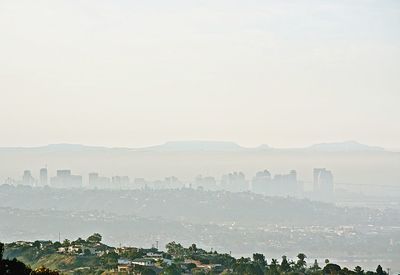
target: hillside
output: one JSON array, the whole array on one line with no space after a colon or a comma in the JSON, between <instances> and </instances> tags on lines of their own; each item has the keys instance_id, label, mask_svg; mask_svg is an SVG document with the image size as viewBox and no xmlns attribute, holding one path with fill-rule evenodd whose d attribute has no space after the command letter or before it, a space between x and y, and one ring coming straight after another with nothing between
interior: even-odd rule
<instances>
[{"instance_id":1,"label":"hillside","mask_svg":"<svg viewBox=\"0 0 400 275\"><path fill-rule=\"evenodd\" d=\"M173 240L189 246L192 241L208 249L214 248L220 251L231 252L235 255L250 255L254 250L262 252L271 257L277 257L283 254L292 255L300 250L314 257L331 257L343 261L369 261L374 264L371 258L392 260L400 256L400 248L399 211L390 209L382 210L363 208L337 207L331 204L288 198L265 197L248 193L212 192L191 189L167 190L70 190L0 186L0 219L8 222L0 224L0 239L8 242L23 239L29 240L42 239L58 239L58 233L64 238L72 239L96 231L106 236L107 243L117 246L121 243L125 245L136 245L140 247L148 247L158 242L161 247ZM375 250L369 250L372 244ZM17 200L23 196L25 200Z\"/></svg>"},{"instance_id":2,"label":"hillside","mask_svg":"<svg viewBox=\"0 0 400 275\"><path fill-rule=\"evenodd\" d=\"M144 218L161 217L165 219L178 221L183 220L195 223L201 223L206 220L216 224L234 223L252 225L279 224L312 225L312 224L327 225L345 224L349 223L366 225L371 223L371 217L374 217L374 224L393 225L400 223L400 218L390 211L385 211L363 208L352 208L336 207L331 204L301 199L274 197L268 197L251 193L234 193L222 191L205 191L188 188L177 190L172 189L156 190L147 189L139 190L86 190L72 189L68 190L48 188L15 187L2 184L0 188L0 207L9 207L33 210L48 209L63 211L101 211L118 214L133 215ZM26 198L21 201L19 197Z\"/></svg>"},{"instance_id":3,"label":"hillside","mask_svg":"<svg viewBox=\"0 0 400 275\"><path fill-rule=\"evenodd\" d=\"M2 262L15 258L34 269L39 268L45 270L44 266L57 271L53 274L114 274L133 274L150 275L160 274L165 275L198 274L264 275L262 274L277 275L290 273L318 275L329 274L355 275L356 274L362 275L365 273L355 273L350 269L361 272L362 266L347 266L343 268L327 259L322 262L308 257L303 253L299 253L293 258L284 255L278 258L269 258L261 253L253 253L251 257L244 257L236 258L229 254L201 248L193 243L187 247L174 241L167 243L164 250L156 248L142 248L127 246L115 248L102 243L102 236L96 232L85 239L80 238L71 241L66 239L62 242L42 241L27 242L21 241L6 244L4 254L0 254L0 273L2 269ZM369 272L368 275L388 275L379 264L375 272ZM51 275L48 273L31 273L35 275Z\"/></svg>"}]
</instances>

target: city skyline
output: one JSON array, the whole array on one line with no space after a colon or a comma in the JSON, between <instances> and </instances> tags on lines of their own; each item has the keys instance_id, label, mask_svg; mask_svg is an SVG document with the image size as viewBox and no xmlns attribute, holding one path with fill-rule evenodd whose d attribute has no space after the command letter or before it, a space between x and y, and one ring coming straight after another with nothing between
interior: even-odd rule
<instances>
[{"instance_id":1,"label":"city skyline","mask_svg":"<svg viewBox=\"0 0 400 275\"><path fill-rule=\"evenodd\" d=\"M394 195L389 189L398 185L399 176L397 169L399 162L399 152L352 142L318 144L302 148L292 148L288 149L265 146L252 148L244 147L232 142L208 142L202 141L192 142L183 142L171 142L159 145L142 148L113 148L66 144L60 144L31 148L20 147L14 148L1 148L0 160L3 164L0 174L0 180L4 181L7 177L20 178L22 168L26 168L38 171L46 165L52 169L69 169L85 176L93 172L100 172L100 175L113 176L117 175L150 179L152 181L173 175L187 182L192 180L196 175L213 176L219 176L230 171L241 171L248 175L253 175L266 168L280 174L286 174L289 168L296 169L301 179L306 182L307 187L312 188L313 176L311 172L314 167L327 167L335 173L336 180L344 187L355 190L361 186L369 187L368 192L376 194L376 190L383 194ZM397 188L392 191L398 192ZM53 176L54 172L48 175Z\"/></svg>"},{"instance_id":2,"label":"city skyline","mask_svg":"<svg viewBox=\"0 0 400 275\"><path fill-rule=\"evenodd\" d=\"M0 0L0 222L0 263L0 274L48 274L75 273L102 274L127 273L152 275L179 274L285 275L294 274L317 275L400 275L400 41L400 0L149 0L145 1L125 0Z\"/></svg>"},{"instance_id":3,"label":"city skyline","mask_svg":"<svg viewBox=\"0 0 400 275\"><path fill-rule=\"evenodd\" d=\"M322 201L333 201L335 194L333 175L331 171L324 168L313 168L313 189L305 188L304 181L299 178L296 170L290 170L284 173L276 173L273 175L266 169L259 171L255 174L248 177L241 171L232 171L218 176L214 175L202 175L199 173L190 180L182 180L175 176L166 176L161 179L151 180L141 177L135 177L131 179L129 176L111 175L105 176L93 169L87 175L73 174L71 169L55 169L55 176L48 177L49 173L48 168L40 168L38 172L38 178L34 177L31 170L24 170L21 179L6 178L4 184L15 186L29 186L33 188L40 187L70 189L94 189L117 190L147 189L149 190L193 188L201 190L214 191L247 192L269 196L304 198L314 199L318 198Z\"/></svg>"}]
</instances>

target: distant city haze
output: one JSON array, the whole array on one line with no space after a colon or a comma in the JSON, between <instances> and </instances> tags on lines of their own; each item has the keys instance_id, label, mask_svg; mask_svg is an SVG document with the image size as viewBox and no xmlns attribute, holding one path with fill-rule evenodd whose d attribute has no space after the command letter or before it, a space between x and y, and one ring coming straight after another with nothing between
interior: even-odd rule
<instances>
[{"instance_id":1,"label":"distant city haze","mask_svg":"<svg viewBox=\"0 0 400 275\"><path fill-rule=\"evenodd\" d=\"M183 184L196 186L198 175L204 176L208 186L216 183L223 187L224 175L231 173L239 173L232 182L237 180L232 190L239 191L257 188L251 182L257 184L261 182L253 178L258 173L263 185L266 179L274 175L286 175L295 169L294 177L298 179L299 186L295 185L286 189L285 193L298 194L297 188L308 190L315 190L315 173L314 168L326 168L333 172L335 189L340 194L342 189L368 195L398 196L400 192L399 183L400 152L392 152L379 147L365 145L355 142L330 143L318 144L302 148L281 149L265 146L246 148L231 142L183 141L179 142L170 142L156 146L141 148L112 148L67 144L59 144L29 148L0 148L0 182L17 185L19 180L28 185L37 185L32 178L41 179L40 169L47 166L48 170L45 175L49 178L51 186L78 187L83 183L87 186L96 186L88 183L92 179L106 188L120 186L119 181L134 183L137 188L149 181L161 181L164 188L177 188ZM60 173L69 175L67 181L52 178ZM277 186L284 186L280 179L276 179ZM267 191L270 195L280 188L275 188L274 192ZM38 184L43 186L47 180ZM289 178L289 182L298 182Z\"/></svg>"},{"instance_id":2,"label":"distant city haze","mask_svg":"<svg viewBox=\"0 0 400 275\"><path fill-rule=\"evenodd\" d=\"M214 0L196 1L160 0L140 1L68 0L52 1L2 0L0 4L0 146L35 146L56 143L73 143L119 147L142 147L174 140L201 140L234 141L243 146L271 145L275 147L301 147L316 143L353 140L390 149L400 149L400 83L399 79L400 49L400 2L394 0L372 1L304 1L242 1Z\"/></svg>"},{"instance_id":3,"label":"distant city haze","mask_svg":"<svg viewBox=\"0 0 400 275\"><path fill-rule=\"evenodd\" d=\"M238 274L295 274L400 275L400 0L56 0L0 0L0 250L1 258L17 258L33 268L41 266L61 271L109 273L126 268L152 275L154 261L165 257L164 273L175 274L175 269L198 274L204 269L208 275L220 271ZM147 253L165 249L169 251L155 257ZM0 260L0 271L8 267L9 260ZM100 244L100 236L116 249ZM228 254L244 259L233 261ZM316 258L323 270L317 271Z\"/></svg>"}]
</instances>

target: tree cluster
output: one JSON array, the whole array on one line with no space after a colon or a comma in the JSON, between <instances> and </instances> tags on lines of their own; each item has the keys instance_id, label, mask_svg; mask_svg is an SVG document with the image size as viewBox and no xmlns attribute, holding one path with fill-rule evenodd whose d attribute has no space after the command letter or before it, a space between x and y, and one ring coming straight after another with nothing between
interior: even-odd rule
<instances>
[{"instance_id":1,"label":"tree cluster","mask_svg":"<svg viewBox=\"0 0 400 275\"><path fill-rule=\"evenodd\" d=\"M185 259L199 260L201 264L221 264L224 271L220 274L229 275L292 275L302 274L311 275L389 275L379 264L376 271L364 271L359 265L353 270L337 265L326 260L322 268L316 259L309 265L306 260L307 256L303 253L299 253L295 260L289 259L284 255L280 261L277 259L272 259L269 263L262 253L254 253L252 258L241 258L237 259L227 254L219 254L215 251L208 251L198 248L194 244L187 248L178 243L172 242L166 245L167 252L173 256L176 262L182 261ZM182 274L178 267L177 273L164 273L167 274ZM217 274L221 272L213 272L211 269L211 274ZM203 274L201 273L192 272L192 274ZM193 266L191 270L196 270Z\"/></svg>"},{"instance_id":2,"label":"tree cluster","mask_svg":"<svg viewBox=\"0 0 400 275\"><path fill-rule=\"evenodd\" d=\"M28 266L14 258L14 259L10 260L6 259L3 259L4 248L4 244L0 242L0 274L8 274L29 275L59 275L59 271L53 271L47 268L43 267L38 268L33 270Z\"/></svg>"}]
</instances>

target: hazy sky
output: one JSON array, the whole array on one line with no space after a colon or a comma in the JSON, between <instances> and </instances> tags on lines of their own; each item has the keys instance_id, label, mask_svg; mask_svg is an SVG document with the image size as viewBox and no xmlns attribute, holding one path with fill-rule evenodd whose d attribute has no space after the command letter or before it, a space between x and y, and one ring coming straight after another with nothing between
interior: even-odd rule
<instances>
[{"instance_id":1,"label":"hazy sky","mask_svg":"<svg viewBox=\"0 0 400 275\"><path fill-rule=\"evenodd\" d=\"M174 140L229 140L247 146L264 143L282 147L301 146L319 142L350 140L392 148L400 148L400 1L396 0L290 0L286 1L246 0L170 0L143 1L123 0L0 0L0 146L28 146L62 142L114 146L144 146Z\"/></svg>"}]
</instances>

